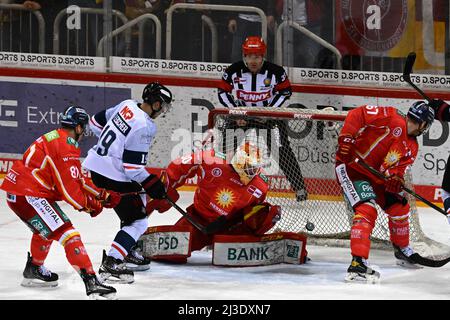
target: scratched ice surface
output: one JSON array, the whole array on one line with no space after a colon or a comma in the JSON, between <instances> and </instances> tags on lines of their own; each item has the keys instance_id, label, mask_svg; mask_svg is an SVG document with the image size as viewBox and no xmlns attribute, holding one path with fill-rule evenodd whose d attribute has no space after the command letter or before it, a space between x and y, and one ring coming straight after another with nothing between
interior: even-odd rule
<instances>
[{"instance_id":1,"label":"scratched ice surface","mask_svg":"<svg viewBox=\"0 0 450 320\"><path fill-rule=\"evenodd\" d=\"M372 250L369 262L381 272L382 277L380 285L345 284L343 280L350 260L349 248L339 248L308 246L309 255L312 260L305 265L277 265L260 267L232 268L215 267L211 265L211 251L194 252L186 265L169 265L153 262L149 271L135 273L135 283L129 285L121 284L116 286L118 299L180 299L184 300L233 299L300 299L375 299L450 299L450 264L439 269L425 268L417 270L405 269L397 266L391 252ZM54 242L45 265L60 276L59 287L50 289L24 288L20 286L31 234L27 228L7 207L4 192L0 192L0 255L2 259L0 266L0 299L86 299L82 281L66 260L64 251L58 243ZM61 207L67 212L75 227L79 230L95 268L99 268L102 250L108 248L119 226L119 220L111 209L107 209L100 215L93 219L86 214L75 211L68 205L61 203ZM430 209L420 208L421 224L426 234L431 238L450 245L450 227L444 217ZM149 220L151 225L160 225L174 223L181 215L172 209L169 213L152 215ZM179 203L183 207L189 206L193 193L183 192Z\"/></svg>"}]
</instances>

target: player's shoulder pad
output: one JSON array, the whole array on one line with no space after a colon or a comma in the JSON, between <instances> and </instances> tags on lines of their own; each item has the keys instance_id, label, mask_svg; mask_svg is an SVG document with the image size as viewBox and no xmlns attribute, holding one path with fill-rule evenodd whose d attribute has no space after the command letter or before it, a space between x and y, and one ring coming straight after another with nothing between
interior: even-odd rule
<instances>
[{"instance_id":1,"label":"player's shoulder pad","mask_svg":"<svg viewBox=\"0 0 450 320\"><path fill-rule=\"evenodd\" d=\"M49 132L45 134L44 133L44 137L48 143L49 142L50 142L54 140L59 138L60 136L57 130L54 130Z\"/></svg>"}]
</instances>

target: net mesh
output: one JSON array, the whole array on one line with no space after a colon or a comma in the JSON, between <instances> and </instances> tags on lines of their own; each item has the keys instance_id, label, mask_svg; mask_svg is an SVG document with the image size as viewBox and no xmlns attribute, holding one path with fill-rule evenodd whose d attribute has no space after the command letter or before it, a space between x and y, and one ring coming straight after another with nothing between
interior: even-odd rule
<instances>
[{"instance_id":1,"label":"net mesh","mask_svg":"<svg viewBox=\"0 0 450 320\"><path fill-rule=\"evenodd\" d=\"M335 177L334 159L337 146L337 138L347 112L277 108L279 109L239 108L239 111L230 110L212 111L210 115L210 127L215 132L209 146L231 155L237 146L247 141L253 142L263 151L265 163L264 174L268 177L269 185L268 202L282 206L282 217L272 231L300 232L308 235L309 242L331 245L348 245L353 214L353 210L343 198L340 187ZM425 236L420 226L415 199L407 196L411 206L410 223L410 239L412 243L418 243L427 254L445 254L450 252L450 248L435 242ZM378 217L371 237L373 247L390 248L388 222L387 215L378 206ZM406 176L406 184L408 188L413 189L410 171ZM426 242L426 246L421 245Z\"/></svg>"}]
</instances>

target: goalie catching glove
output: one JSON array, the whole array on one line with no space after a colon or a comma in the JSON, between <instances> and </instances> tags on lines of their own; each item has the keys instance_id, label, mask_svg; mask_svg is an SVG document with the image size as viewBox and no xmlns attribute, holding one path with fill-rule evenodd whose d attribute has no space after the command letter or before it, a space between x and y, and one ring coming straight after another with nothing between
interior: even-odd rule
<instances>
[{"instance_id":1,"label":"goalie catching glove","mask_svg":"<svg viewBox=\"0 0 450 320\"><path fill-rule=\"evenodd\" d=\"M281 207L276 205L271 205L266 202L262 203L262 204L251 207L245 208L243 211L244 218L243 219L246 226L251 229L254 235L262 235L271 229L281 218Z\"/></svg>"}]
</instances>

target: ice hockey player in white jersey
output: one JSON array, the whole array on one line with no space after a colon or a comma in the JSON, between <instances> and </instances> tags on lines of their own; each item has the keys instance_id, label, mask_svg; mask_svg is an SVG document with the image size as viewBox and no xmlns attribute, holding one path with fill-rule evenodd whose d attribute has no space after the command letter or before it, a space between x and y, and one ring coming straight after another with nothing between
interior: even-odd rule
<instances>
[{"instance_id":1,"label":"ice hockey player in white jersey","mask_svg":"<svg viewBox=\"0 0 450 320\"><path fill-rule=\"evenodd\" d=\"M115 106L99 112L92 117L89 124L91 129L99 138L97 144L90 149L82 166L90 171L93 183L98 186L122 193L140 192L143 188L152 199L162 199L165 195L165 187L157 176L149 173L145 168L147 161L147 157L152 141L156 135L157 129L153 120L170 109L172 98L172 94L168 88L157 82L152 82L145 87L142 94L143 104L133 100L125 100ZM134 281L134 271L140 271L149 269L150 260L143 258L136 250L136 241L146 230L148 226L147 215L145 208L146 202L145 194L135 194L123 196L120 202L114 209L121 221L121 228L114 238L108 253L104 250L102 264L99 270L99 274L102 279L111 282L130 283Z\"/></svg>"}]
</instances>

